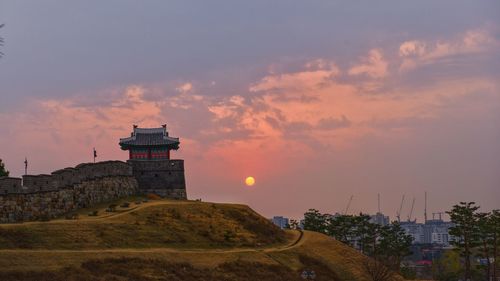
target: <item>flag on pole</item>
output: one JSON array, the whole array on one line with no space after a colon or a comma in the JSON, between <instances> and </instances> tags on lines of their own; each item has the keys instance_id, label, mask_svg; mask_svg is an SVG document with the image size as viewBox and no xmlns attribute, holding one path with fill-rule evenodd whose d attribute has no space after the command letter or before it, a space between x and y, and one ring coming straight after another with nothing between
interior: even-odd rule
<instances>
[{"instance_id":1,"label":"flag on pole","mask_svg":"<svg viewBox=\"0 0 500 281\"><path fill-rule=\"evenodd\" d=\"M24 160L25 168L25 175L27 175L27 171L28 163L27 157L25 157L25 162Z\"/></svg>"}]
</instances>

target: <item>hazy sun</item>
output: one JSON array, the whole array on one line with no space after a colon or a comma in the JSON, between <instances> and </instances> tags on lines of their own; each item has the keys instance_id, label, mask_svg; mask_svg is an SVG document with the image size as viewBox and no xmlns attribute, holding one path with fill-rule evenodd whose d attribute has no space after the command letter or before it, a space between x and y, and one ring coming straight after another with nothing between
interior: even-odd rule
<instances>
[{"instance_id":1,"label":"hazy sun","mask_svg":"<svg viewBox=\"0 0 500 281\"><path fill-rule=\"evenodd\" d=\"M255 181L254 177L250 176L246 178L245 181L246 185L249 186L253 186L255 183Z\"/></svg>"}]
</instances>

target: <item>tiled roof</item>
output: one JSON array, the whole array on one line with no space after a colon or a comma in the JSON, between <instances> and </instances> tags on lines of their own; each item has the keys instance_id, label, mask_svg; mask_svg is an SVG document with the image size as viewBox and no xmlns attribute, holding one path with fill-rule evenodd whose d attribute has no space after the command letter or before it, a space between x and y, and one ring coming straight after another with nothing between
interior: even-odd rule
<instances>
[{"instance_id":1,"label":"tiled roof","mask_svg":"<svg viewBox=\"0 0 500 281\"><path fill-rule=\"evenodd\" d=\"M177 149L180 143L178 138L169 137L165 127L160 128L134 128L134 132L133 132L131 137L125 138L120 139L120 146L124 149L129 146L171 146L172 148Z\"/></svg>"}]
</instances>

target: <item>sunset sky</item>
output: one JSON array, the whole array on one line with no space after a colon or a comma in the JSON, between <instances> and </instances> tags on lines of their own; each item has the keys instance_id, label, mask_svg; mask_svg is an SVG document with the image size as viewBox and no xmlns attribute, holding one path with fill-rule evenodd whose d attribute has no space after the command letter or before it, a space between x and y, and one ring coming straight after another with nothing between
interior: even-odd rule
<instances>
[{"instance_id":1,"label":"sunset sky","mask_svg":"<svg viewBox=\"0 0 500 281\"><path fill-rule=\"evenodd\" d=\"M344 209L350 196L354 196L350 211L375 213L377 209L377 193L381 195L382 211L393 218L404 193L407 199L402 216L406 218L412 197L416 198L414 214L423 218L424 191L428 192L428 213L444 211L459 201L475 201L485 209L500 208L500 1L320 1L270 0L234 1L64 1L2 1L0 5L0 34L5 40L0 61L0 156L14 177L24 172L24 158L28 156L30 173L49 173L54 170L92 160L92 148L96 147L100 161L115 159L125 160L129 154L118 147L118 138L129 136L134 123L142 127L157 127L166 122L171 135L181 138L181 147L172 157L185 159L188 198L208 201L245 203L266 216L281 215L299 218L309 207L333 213ZM253 176L257 182L251 188L245 185L246 176Z\"/></svg>"}]
</instances>

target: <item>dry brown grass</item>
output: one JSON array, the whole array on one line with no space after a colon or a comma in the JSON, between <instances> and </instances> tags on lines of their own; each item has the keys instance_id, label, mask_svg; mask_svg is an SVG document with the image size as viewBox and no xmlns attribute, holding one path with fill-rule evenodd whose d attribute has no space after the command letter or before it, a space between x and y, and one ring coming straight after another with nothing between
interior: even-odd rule
<instances>
[{"instance_id":1,"label":"dry brown grass","mask_svg":"<svg viewBox=\"0 0 500 281\"><path fill-rule=\"evenodd\" d=\"M0 225L0 280L198 280L300 280L300 272L305 269L314 270L318 280L369 280L362 265L365 258L353 249L322 234L306 231L298 244L294 244L300 234L295 231L283 232L248 207L242 205L160 200L131 206L114 213L102 213L97 217L81 217L77 220L60 220L12 225Z\"/></svg>"},{"instance_id":2,"label":"dry brown grass","mask_svg":"<svg viewBox=\"0 0 500 281\"><path fill-rule=\"evenodd\" d=\"M238 260L223 263L213 268L196 267L189 263L169 262L153 259L127 258L90 260L83 263L78 267L68 267L54 271L21 272L17 271L5 272L0 272L0 280L62 281L79 280L91 281L110 280L142 280L147 281L152 280L190 281L199 280L212 281L229 280L252 281L297 281L302 280L300 276L301 271L294 271L283 265L277 264L268 264ZM334 281L339 280L327 266L321 262L305 256L301 258L305 266L316 271L319 281Z\"/></svg>"},{"instance_id":3,"label":"dry brown grass","mask_svg":"<svg viewBox=\"0 0 500 281\"><path fill-rule=\"evenodd\" d=\"M195 202L172 203L168 201L158 201L135 206L131 205L130 211L123 210L115 214L106 213L100 210L101 217L91 218L87 217L71 221L65 220L9 225L0 225L0 249L105 249L128 248L217 248L240 247L258 247L284 243L286 239L284 232L246 206Z\"/></svg>"}]
</instances>

